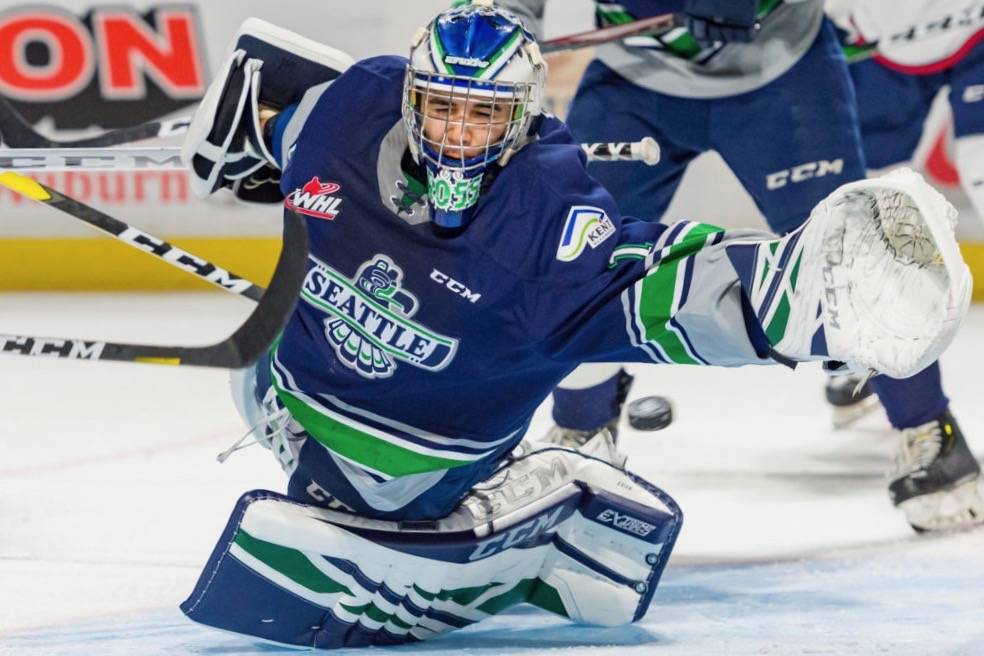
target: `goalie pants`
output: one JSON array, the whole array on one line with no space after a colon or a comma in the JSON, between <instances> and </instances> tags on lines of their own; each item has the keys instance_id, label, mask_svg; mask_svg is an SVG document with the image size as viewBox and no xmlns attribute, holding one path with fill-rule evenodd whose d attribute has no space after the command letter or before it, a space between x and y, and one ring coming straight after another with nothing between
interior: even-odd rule
<instances>
[{"instance_id":1,"label":"goalie pants","mask_svg":"<svg viewBox=\"0 0 984 656\"><path fill-rule=\"evenodd\" d=\"M766 218L773 232L788 233L804 222L815 205L838 186L866 177L854 90L834 28L828 21L801 60L776 80L756 90L735 96L718 98L682 98L659 93L635 85L597 60L588 65L566 119L575 137L581 141L629 141L652 135L660 145L663 159L654 168L639 162L591 163L587 170L612 193L623 214L656 221L662 219L690 162L705 151L715 150L725 161ZM902 381L880 376L871 381L895 428L916 426L937 417L948 404L941 387L938 363L916 376ZM593 380L591 386L574 382L574 378L588 378L580 368L564 386L564 403L555 403L554 420L563 427L583 429L604 425L611 417L611 408L616 406L617 373L610 369L608 381ZM576 414L563 408L578 408Z\"/></svg>"}]
</instances>

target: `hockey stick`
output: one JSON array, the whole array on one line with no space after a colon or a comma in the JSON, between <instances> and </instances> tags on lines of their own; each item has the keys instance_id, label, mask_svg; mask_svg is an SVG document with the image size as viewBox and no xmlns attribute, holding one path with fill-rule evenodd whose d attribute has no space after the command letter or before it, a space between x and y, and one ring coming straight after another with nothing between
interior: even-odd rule
<instances>
[{"instance_id":1,"label":"hockey stick","mask_svg":"<svg viewBox=\"0 0 984 656\"><path fill-rule=\"evenodd\" d=\"M623 24L568 35L540 42L540 49L542 53L547 54L555 52L578 49L600 45L628 37L667 29L673 27L677 24L675 15L671 13L638 20Z\"/></svg>"},{"instance_id":2,"label":"hockey stick","mask_svg":"<svg viewBox=\"0 0 984 656\"><path fill-rule=\"evenodd\" d=\"M308 238L305 218L291 211L286 217L283 245L270 285L251 314L229 338L209 346L166 346L19 335L0 335L0 354L10 354L71 359L117 361L170 365L189 365L222 368L243 368L262 356L281 332L296 304L306 271L306 256L308 249ZM138 248L232 292L252 298L263 289L242 279L237 279L240 290L223 283L232 282L232 275L200 258L195 257L145 233L136 231L150 241L133 241ZM108 219L120 225L126 225L85 206L27 178L11 173L0 174L0 183L29 198L55 207L94 226ZM99 215L98 221L92 221L91 211ZM227 279L214 273L218 271L225 272Z\"/></svg>"},{"instance_id":3,"label":"hockey stick","mask_svg":"<svg viewBox=\"0 0 984 656\"><path fill-rule=\"evenodd\" d=\"M608 161L612 162L627 161L640 161L650 166L654 166L660 161L661 153L659 146L654 138L648 136L636 142L585 143L581 145L582 150L586 153L588 161Z\"/></svg>"},{"instance_id":4,"label":"hockey stick","mask_svg":"<svg viewBox=\"0 0 984 656\"><path fill-rule=\"evenodd\" d=\"M15 148L89 148L106 147L148 139L169 137L181 134L186 131L191 121L190 116L169 120L153 121L134 126L111 131L94 137L63 141L49 139L39 133L21 117L11 104L4 98L0 97L0 143Z\"/></svg>"},{"instance_id":5,"label":"hockey stick","mask_svg":"<svg viewBox=\"0 0 984 656\"><path fill-rule=\"evenodd\" d=\"M25 197L45 204L84 222L110 235L133 248L149 253L175 267L192 274L216 286L258 302L265 292L262 288L249 281L203 259L195 256L165 241L131 226L126 223L60 193L28 177L12 172L0 173L0 185Z\"/></svg>"},{"instance_id":6,"label":"hockey stick","mask_svg":"<svg viewBox=\"0 0 984 656\"><path fill-rule=\"evenodd\" d=\"M181 149L176 147L142 148L97 148L75 149L68 148L0 149L0 169L25 171L31 170L182 170L186 168L181 159ZM599 143L580 144L589 161L642 161L651 166L659 161L659 148L653 137L647 137L637 142Z\"/></svg>"},{"instance_id":7,"label":"hockey stick","mask_svg":"<svg viewBox=\"0 0 984 656\"><path fill-rule=\"evenodd\" d=\"M91 169L120 170L181 170L186 168L181 160L181 149L173 147L144 148L77 148L57 147L55 148L18 148L8 149L0 148L0 170L87 170Z\"/></svg>"}]
</instances>

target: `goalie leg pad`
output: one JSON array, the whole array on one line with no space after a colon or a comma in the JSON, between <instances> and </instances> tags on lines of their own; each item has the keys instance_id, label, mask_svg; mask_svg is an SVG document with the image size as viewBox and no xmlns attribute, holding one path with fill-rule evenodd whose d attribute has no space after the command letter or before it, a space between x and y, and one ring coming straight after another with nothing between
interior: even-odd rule
<instances>
[{"instance_id":1,"label":"goalie leg pad","mask_svg":"<svg viewBox=\"0 0 984 656\"><path fill-rule=\"evenodd\" d=\"M280 643L319 648L398 644L426 639L473 623L525 601L578 622L611 626L639 620L648 608L683 521L680 510L668 495L640 478L567 449L552 448L525 453L480 486L449 516L437 521L386 522L302 504L272 492L254 491L242 496L192 594L180 608L196 622Z\"/></svg>"}]
</instances>

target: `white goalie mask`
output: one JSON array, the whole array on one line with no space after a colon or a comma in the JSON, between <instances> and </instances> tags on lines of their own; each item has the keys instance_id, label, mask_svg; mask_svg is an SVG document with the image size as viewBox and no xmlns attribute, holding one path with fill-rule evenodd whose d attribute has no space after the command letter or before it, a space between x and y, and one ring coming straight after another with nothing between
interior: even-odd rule
<instances>
[{"instance_id":1,"label":"white goalie mask","mask_svg":"<svg viewBox=\"0 0 984 656\"><path fill-rule=\"evenodd\" d=\"M526 143L534 121L541 113L546 67L534 38L511 14L482 2L441 12L429 26L418 31L412 46L404 84L403 113L411 150L416 160L426 166L428 177L428 193L434 222L444 227L455 228L466 224L477 201L485 169L494 162L503 165Z\"/></svg>"}]
</instances>

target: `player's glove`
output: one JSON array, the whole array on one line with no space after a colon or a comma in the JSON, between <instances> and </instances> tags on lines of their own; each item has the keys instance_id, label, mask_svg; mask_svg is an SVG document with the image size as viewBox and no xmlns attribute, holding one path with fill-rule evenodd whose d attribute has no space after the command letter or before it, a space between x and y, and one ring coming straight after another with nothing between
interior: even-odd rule
<instances>
[{"instance_id":1,"label":"player's glove","mask_svg":"<svg viewBox=\"0 0 984 656\"><path fill-rule=\"evenodd\" d=\"M192 190L198 195L204 197L228 186L240 199L258 202L280 202L283 198L279 190L280 173L278 164L265 142L261 127L259 94L263 61L248 57L244 50L235 50L210 86L194 118L184 143L183 158L190 169Z\"/></svg>"},{"instance_id":2,"label":"player's glove","mask_svg":"<svg viewBox=\"0 0 984 656\"><path fill-rule=\"evenodd\" d=\"M685 0L684 9L686 16L686 27L693 37L701 44L707 46L717 43L742 42L749 42L753 40L760 27L757 17L757 0Z\"/></svg>"}]
</instances>

